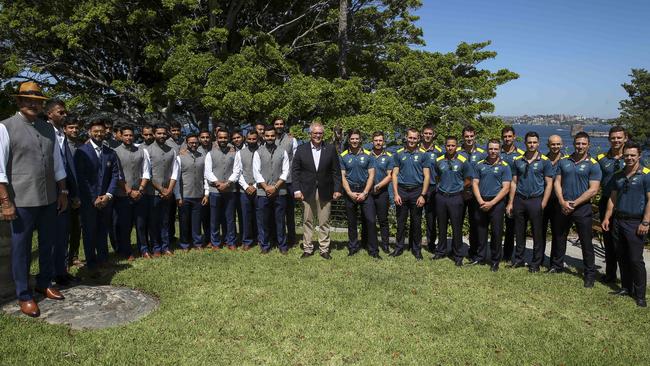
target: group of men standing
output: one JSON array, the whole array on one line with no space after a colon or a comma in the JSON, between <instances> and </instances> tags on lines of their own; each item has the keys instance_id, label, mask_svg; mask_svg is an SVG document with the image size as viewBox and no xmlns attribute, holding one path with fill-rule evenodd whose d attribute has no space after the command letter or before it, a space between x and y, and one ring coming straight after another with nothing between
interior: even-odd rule
<instances>
[{"instance_id":1,"label":"group of men standing","mask_svg":"<svg viewBox=\"0 0 650 366\"><path fill-rule=\"evenodd\" d=\"M642 248L650 219L650 171L640 165L641 147L628 141L625 131L618 126L610 129L611 150L593 159L589 154L589 134L577 133L572 155L562 155L562 142L558 135L548 138L549 154L539 153L540 137L533 131L524 135L525 151L515 148L515 129L504 127L501 140L490 139L485 149L476 145L476 131L469 125L462 130L462 142L452 136L446 136L444 149L434 144L434 127L407 130L404 147L393 153L386 151L384 133L373 133L371 150L364 149L361 131L348 132L347 149L339 153L333 145L323 142L324 128L319 122L310 125L310 142L298 146L296 139L286 133L284 120L276 117L269 126L260 123L245 133L221 126L182 138L180 124L143 126L143 144L135 145L133 127L124 126L111 130L101 118L88 123L89 140L79 141L79 122L66 117L65 104L59 100L47 100L35 83L22 83L16 98L20 112L0 123L0 206L3 219L12 221L12 269L21 312L34 317L40 313L28 284L32 233L39 232L39 271L34 289L50 299L61 300L65 297L51 284L66 285L79 280L68 273L68 267L77 263L81 227L87 269L92 273L107 265L109 240L118 255L134 260L131 232L135 226L137 251L142 258L171 255L177 209L180 229L178 244L181 250L208 248L249 249L257 242L263 255L269 253L275 245L283 255L295 243L295 201L304 203L302 259L314 255L312 236L317 230L320 256L330 260L329 219L332 201L344 197L348 224L348 256L356 255L365 245L370 256L381 260L380 249L394 258L409 249L421 261L422 217L424 212L428 249L436 260L450 256L459 267L467 256L471 265L488 264L496 272L502 259L515 268L527 265L530 272L538 272L543 265L548 224L553 238L549 273L563 272L568 232L575 222L583 255L585 288L594 286L595 276L591 201L602 186L600 213L605 236L607 267L603 281L614 282L619 265L622 287L616 294L633 296L638 306L645 306L645 267ZM397 209L397 245L390 251L388 217L391 196ZM465 215L469 223L469 253L462 252L462 229ZM528 221L533 233L533 256L527 261L525 255ZM361 218L361 239L358 234L358 214ZM449 224L452 232L451 242L446 239Z\"/></svg>"}]
</instances>

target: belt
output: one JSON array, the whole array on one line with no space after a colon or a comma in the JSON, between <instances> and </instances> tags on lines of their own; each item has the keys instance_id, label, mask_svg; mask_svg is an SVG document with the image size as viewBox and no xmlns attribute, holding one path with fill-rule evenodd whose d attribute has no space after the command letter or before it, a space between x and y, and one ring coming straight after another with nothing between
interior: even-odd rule
<instances>
[{"instance_id":1,"label":"belt","mask_svg":"<svg viewBox=\"0 0 650 366\"><path fill-rule=\"evenodd\" d=\"M516 196L524 200L526 200L538 198L542 197L542 195L528 196L523 195L518 193L516 193Z\"/></svg>"},{"instance_id":2,"label":"belt","mask_svg":"<svg viewBox=\"0 0 650 366\"><path fill-rule=\"evenodd\" d=\"M489 201L493 200L496 196L492 196L484 197L482 195L482 199L485 201Z\"/></svg>"},{"instance_id":3,"label":"belt","mask_svg":"<svg viewBox=\"0 0 650 366\"><path fill-rule=\"evenodd\" d=\"M463 191L461 191L453 193L448 193L440 191L438 191L437 194L439 194L445 197L452 197L456 196L461 195Z\"/></svg>"},{"instance_id":4,"label":"belt","mask_svg":"<svg viewBox=\"0 0 650 366\"><path fill-rule=\"evenodd\" d=\"M365 185L359 185L349 184L350 189L356 191L356 190L360 190L362 191L365 187Z\"/></svg>"},{"instance_id":5,"label":"belt","mask_svg":"<svg viewBox=\"0 0 650 366\"><path fill-rule=\"evenodd\" d=\"M642 220L643 216L644 215L631 215L623 213L617 212L616 213L615 211L614 216L616 219L625 220Z\"/></svg>"},{"instance_id":6,"label":"belt","mask_svg":"<svg viewBox=\"0 0 650 366\"><path fill-rule=\"evenodd\" d=\"M398 185L398 188L400 188L407 191L412 191L417 189L421 190L422 188L422 186L412 186Z\"/></svg>"}]
</instances>

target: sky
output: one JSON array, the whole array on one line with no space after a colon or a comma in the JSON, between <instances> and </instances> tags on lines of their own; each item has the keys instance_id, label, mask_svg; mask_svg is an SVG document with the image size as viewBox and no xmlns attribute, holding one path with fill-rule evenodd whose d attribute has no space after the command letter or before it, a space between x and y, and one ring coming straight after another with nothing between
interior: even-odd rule
<instances>
[{"instance_id":1,"label":"sky","mask_svg":"<svg viewBox=\"0 0 650 366\"><path fill-rule=\"evenodd\" d=\"M568 114L592 117L612 118L618 116L619 101L628 97L621 84L629 81L632 67L650 69L650 0L528 0L459 0L455 1L422 0L423 6L414 13L421 17L417 24L424 30L425 51L452 52L460 42L493 41L488 49L499 53L495 59L481 63L479 67L494 70L506 68L519 74L520 78L499 87L494 102L496 109L494 114L507 116L529 114Z\"/></svg>"}]
</instances>

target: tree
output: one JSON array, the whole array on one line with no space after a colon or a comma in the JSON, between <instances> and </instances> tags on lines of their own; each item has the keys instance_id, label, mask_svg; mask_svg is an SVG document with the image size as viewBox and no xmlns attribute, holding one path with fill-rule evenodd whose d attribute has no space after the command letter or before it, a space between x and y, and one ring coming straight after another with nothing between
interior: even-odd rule
<instances>
[{"instance_id":1,"label":"tree","mask_svg":"<svg viewBox=\"0 0 650 366\"><path fill-rule=\"evenodd\" d=\"M621 113L620 117L614 123L624 126L628 131L633 140L647 145L650 141L650 73L644 69L633 69L630 75L631 79L630 83L624 83L622 86L628 94L629 99L621 100L619 109Z\"/></svg>"}]
</instances>

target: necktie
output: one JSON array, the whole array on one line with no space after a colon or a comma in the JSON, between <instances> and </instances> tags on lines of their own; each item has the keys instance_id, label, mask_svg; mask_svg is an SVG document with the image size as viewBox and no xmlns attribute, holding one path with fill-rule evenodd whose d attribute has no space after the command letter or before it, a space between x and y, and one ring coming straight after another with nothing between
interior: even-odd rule
<instances>
[{"instance_id":1,"label":"necktie","mask_svg":"<svg viewBox=\"0 0 650 366\"><path fill-rule=\"evenodd\" d=\"M96 149L97 156L100 161L102 157L102 149L103 148L99 147L94 148Z\"/></svg>"}]
</instances>

